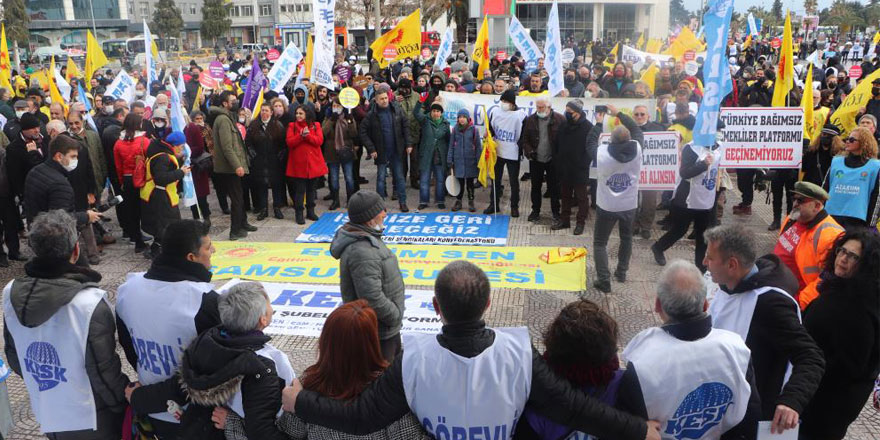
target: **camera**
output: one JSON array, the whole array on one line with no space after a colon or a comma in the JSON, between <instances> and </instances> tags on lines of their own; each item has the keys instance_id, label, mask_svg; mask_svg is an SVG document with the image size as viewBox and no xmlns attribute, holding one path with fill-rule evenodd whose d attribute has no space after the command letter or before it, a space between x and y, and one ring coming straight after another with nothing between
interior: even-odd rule
<instances>
[{"instance_id":1,"label":"camera","mask_svg":"<svg viewBox=\"0 0 880 440\"><path fill-rule=\"evenodd\" d=\"M606 105L599 105L595 106L595 113L602 113L604 114L608 112L608 109Z\"/></svg>"},{"instance_id":2,"label":"camera","mask_svg":"<svg viewBox=\"0 0 880 440\"><path fill-rule=\"evenodd\" d=\"M117 195L111 198L105 203L101 204L96 207L96 211L100 213L106 212L113 207L117 206L123 201L123 197L121 195Z\"/></svg>"}]
</instances>

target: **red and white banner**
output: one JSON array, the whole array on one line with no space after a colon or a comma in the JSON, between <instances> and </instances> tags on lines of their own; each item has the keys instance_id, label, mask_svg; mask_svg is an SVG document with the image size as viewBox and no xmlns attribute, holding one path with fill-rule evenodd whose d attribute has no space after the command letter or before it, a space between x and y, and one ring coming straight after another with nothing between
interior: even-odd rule
<instances>
[{"instance_id":1,"label":"red and white banner","mask_svg":"<svg viewBox=\"0 0 880 440\"><path fill-rule=\"evenodd\" d=\"M724 149L720 166L724 168L800 168L802 160L803 138L803 108L791 108L723 107L721 111L721 118L725 123L723 146Z\"/></svg>"}]
</instances>

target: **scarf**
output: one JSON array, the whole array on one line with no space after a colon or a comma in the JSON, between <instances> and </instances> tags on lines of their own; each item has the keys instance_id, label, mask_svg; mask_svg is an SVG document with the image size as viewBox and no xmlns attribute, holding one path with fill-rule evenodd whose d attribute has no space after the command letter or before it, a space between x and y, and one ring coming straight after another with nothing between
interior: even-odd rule
<instances>
[{"instance_id":1,"label":"scarf","mask_svg":"<svg viewBox=\"0 0 880 440\"><path fill-rule=\"evenodd\" d=\"M341 151L347 147L345 143L345 132L348 127L349 121L340 115L337 117L335 126L334 131L334 145L337 152Z\"/></svg>"}]
</instances>

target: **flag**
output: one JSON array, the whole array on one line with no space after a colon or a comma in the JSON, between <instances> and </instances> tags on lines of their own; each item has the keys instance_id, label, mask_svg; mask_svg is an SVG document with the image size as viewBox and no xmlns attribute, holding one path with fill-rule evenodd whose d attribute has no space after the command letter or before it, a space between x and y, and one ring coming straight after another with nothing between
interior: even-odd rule
<instances>
[{"instance_id":1,"label":"flag","mask_svg":"<svg viewBox=\"0 0 880 440\"><path fill-rule=\"evenodd\" d=\"M516 17L511 17L508 29L510 37L515 46L520 52L525 62L525 71L530 72L537 68L539 59L544 55L532 39L527 31Z\"/></svg>"},{"instance_id":2,"label":"flag","mask_svg":"<svg viewBox=\"0 0 880 440\"><path fill-rule=\"evenodd\" d=\"M87 31L87 42L84 78L86 83L86 89L91 90L90 81L96 70L99 69L108 63L108 60L93 34L89 31Z\"/></svg>"},{"instance_id":3,"label":"flag","mask_svg":"<svg viewBox=\"0 0 880 440\"><path fill-rule=\"evenodd\" d=\"M812 139L812 135L815 129L815 123L813 113L814 108L813 101L813 66L811 63L804 83L804 91L801 102L801 106L804 112L803 118L804 122L804 138L808 139Z\"/></svg>"},{"instance_id":4,"label":"flag","mask_svg":"<svg viewBox=\"0 0 880 440\"><path fill-rule=\"evenodd\" d=\"M655 88L655 81L656 75L659 70L657 66L656 62L652 62L650 66L643 72L641 76L640 81L645 82L649 87L652 93L654 92Z\"/></svg>"},{"instance_id":5,"label":"flag","mask_svg":"<svg viewBox=\"0 0 880 440\"><path fill-rule=\"evenodd\" d=\"M254 57L251 71L248 77L247 87L240 106L246 108L253 110L256 102L263 91L265 80L265 76L262 71L258 62L258 57Z\"/></svg>"},{"instance_id":6,"label":"flag","mask_svg":"<svg viewBox=\"0 0 880 440\"><path fill-rule=\"evenodd\" d=\"M663 44L663 40L651 38L648 42L645 51L649 53L659 53Z\"/></svg>"},{"instance_id":7,"label":"flag","mask_svg":"<svg viewBox=\"0 0 880 440\"><path fill-rule=\"evenodd\" d=\"M478 33L472 54L473 61L478 65L477 76L477 80L483 80L485 71L489 68L490 59L489 48L488 25L487 15L484 15L484 19Z\"/></svg>"},{"instance_id":8,"label":"flag","mask_svg":"<svg viewBox=\"0 0 880 440\"><path fill-rule=\"evenodd\" d=\"M314 39L312 35L309 35L307 39L307 50L304 64L302 69L299 73L297 83L303 78L305 77L305 72L309 72L310 76L312 67L314 55Z\"/></svg>"},{"instance_id":9,"label":"flag","mask_svg":"<svg viewBox=\"0 0 880 440\"><path fill-rule=\"evenodd\" d=\"M143 21L144 31L145 57L145 61L147 72L147 90L149 91L154 81L158 81L158 75L155 58L154 59L152 36L145 20Z\"/></svg>"},{"instance_id":10,"label":"flag","mask_svg":"<svg viewBox=\"0 0 880 440\"><path fill-rule=\"evenodd\" d=\"M170 121L173 131L183 132L186 126L186 121L181 110L182 104L178 91L173 82L170 80L168 86L171 92L169 107L170 107ZM182 194L181 201L186 208L197 204L197 200L192 173L186 173L182 180ZM184 147L184 157L183 166L191 166L191 149L185 142Z\"/></svg>"},{"instance_id":11,"label":"flag","mask_svg":"<svg viewBox=\"0 0 880 440\"><path fill-rule=\"evenodd\" d=\"M0 47L0 85L10 91L10 93L14 93L14 90L11 84L12 72L5 30L5 24L0 25Z\"/></svg>"},{"instance_id":12,"label":"flag","mask_svg":"<svg viewBox=\"0 0 880 440\"><path fill-rule=\"evenodd\" d=\"M52 78L58 79L61 75L55 69L55 60L53 55L50 62L49 73L47 73L47 78L49 86L50 96L53 103L60 103L64 108L65 116L67 112L67 107L65 103L66 100L63 98L61 93L58 87L55 82ZM48 77L51 73L52 77Z\"/></svg>"},{"instance_id":13,"label":"flag","mask_svg":"<svg viewBox=\"0 0 880 440\"><path fill-rule=\"evenodd\" d=\"M453 33L451 27L448 26L442 38L441 43L435 55L435 61L433 67L435 71L444 69L447 63L446 60L450 56L454 39Z\"/></svg>"},{"instance_id":14,"label":"flag","mask_svg":"<svg viewBox=\"0 0 880 440\"><path fill-rule=\"evenodd\" d=\"M185 83L183 73L183 65L178 70L177 89L181 102L185 102L184 97L185 87Z\"/></svg>"},{"instance_id":15,"label":"flag","mask_svg":"<svg viewBox=\"0 0 880 440\"><path fill-rule=\"evenodd\" d=\"M201 85L198 86L198 87L196 96L193 103L192 110L193 112L199 110L199 107L200 101L203 95L203 90Z\"/></svg>"},{"instance_id":16,"label":"flag","mask_svg":"<svg viewBox=\"0 0 880 440\"><path fill-rule=\"evenodd\" d=\"M757 25L755 19L754 14L750 13L749 12L748 19L749 36L756 35L759 33Z\"/></svg>"},{"instance_id":17,"label":"flag","mask_svg":"<svg viewBox=\"0 0 880 440\"><path fill-rule=\"evenodd\" d=\"M558 6L556 0L554 0L548 19L545 44L544 45L544 66L548 74L548 90L550 97L555 96L564 89L564 75L561 55L562 49L559 22Z\"/></svg>"},{"instance_id":18,"label":"flag","mask_svg":"<svg viewBox=\"0 0 880 440\"><path fill-rule=\"evenodd\" d=\"M257 99L252 110L252 119L256 119L259 115L260 109L264 102L264 89L261 89L260 91Z\"/></svg>"},{"instance_id":19,"label":"flag","mask_svg":"<svg viewBox=\"0 0 880 440\"><path fill-rule=\"evenodd\" d=\"M509 14L511 17L515 17L516 15L516 9L517 1L515 0L510 0Z\"/></svg>"},{"instance_id":20,"label":"flag","mask_svg":"<svg viewBox=\"0 0 880 440\"><path fill-rule=\"evenodd\" d=\"M698 52L704 50L704 46L696 37L689 27L686 26L681 29L681 31L667 50L663 52L663 54L676 56L676 59L681 59L685 52L692 50Z\"/></svg>"},{"instance_id":21,"label":"flag","mask_svg":"<svg viewBox=\"0 0 880 440\"><path fill-rule=\"evenodd\" d=\"M373 53L373 58L377 60L379 68L384 68L392 61L409 57L414 59L420 57L421 41L420 22L421 18L420 9L416 9L414 12L402 20L390 31L384 34L370 45ZM390 48L396 49L396 57L387 60L384 55L384 51Z\"/></svg>"},{"instance_id":22,"label":"flag","mask_svg":"<svg viewBox=\"0 0 880 440\"><path fill-rule=\"evenodd\" d=\"M848 135L851 130L856 126L855 118L858 111L865 106L865 103L872 99L871 92L872 84L875 79L880 78L880 69L874 71L860 82L846 97L841 104L830 117L829 121L842 129L842 136Z\"/></svg>"},{"instance_id":23,"label":"flag","mask_svg":"<svg viewBox=\"0 0 880 440\"><path fill-rule=\"evenodd\" d=\"M645 44L644 36L644 32L642 32L639 37L636 43L636 48L640 50L642 49L644 42Z\"/></svg>"},{"instance_id":24,"label":"flag","mask_svg":"<svg viewBox=\"0 0 880 440\"><path fill-rule=\"evenodd\" d=\"M66 74L65 76L67 81L69 82L74 79L82 77L82 75L75 63L72 57L68 57Z\"/></svg>"},{"instance_id":25,"label":"flag","mask_svg":"<svg viewBox=\"0 0 880 440\"><path fill-rule=\"evenodd\" d=\"M486 136L483 141L483 148L478 163L478 180L483 187L488 187L487 178L494 180L495 176L494 167L497 161L497 146L492 136L489 124L489 119L486 112L485 106L482 107L483 114L483 118L486 129Z\"/></svg>"},{"instance_id":26,"label":"flag","mask_svg":"<svg viewBox=\"0 0 880 440\"><path fill-rule=\"evenodd\" d=\"M79 101L84 104L85 112L84 118L86 121L92 128L96 132L98 132L98 129L91 114L92 107L86 95L86 93L82 86L82 84L78 82L77 87Z\"/></svg>"},{"instance_id":27,"label":"flag","mask_svg":"<svg viewBox=\"0 0 880 440\"><path fill-rule=\"evenodd\" d=\"M783 40L780 52L773 95L771 105L775 107L782 107L786 106L786 99L793 86L793 79L794 75L793 62L792 36L790 10L786 16L784 28Z\"/></svg>"},{"instance_id":28,"label":"flag","mask_svg":"<svg viewBox=\"0 0 880 440\"><path fill-rule=\"evenodd\" d=\"M743 44L743 49L746 49L750 47L752 42L752 36L750 35L748 35L744 43Z\"/></svg>"},{"instance_id":29,"label":"flag","mask_svg":"<svg viewBox=\"0 0 880 440\"><path fill-rule=\"evenodd\" d=\"M706 64L708 68L703 70L703 77L706 85L705 92L702 97L693 130L693 145L699 147L709 147L716 143L717 123L720 117L720 106L722 100L733 88L730 72L726 62L727 38L733 11L733 2L726 0L709 0L708 8L703 17L706 28L713 30L707 33L707 45Z\"/></svg>"},{"instance_id":30,"label":"flag","mask_svg":"<svg viewBox=\"0 0 880 440\"><path fill-rule=\"evenodd\" d=\"M880 31L877 31L874 36L872 42L875 45L879 43L880 43Z\"/></svg>"}]
</instances>

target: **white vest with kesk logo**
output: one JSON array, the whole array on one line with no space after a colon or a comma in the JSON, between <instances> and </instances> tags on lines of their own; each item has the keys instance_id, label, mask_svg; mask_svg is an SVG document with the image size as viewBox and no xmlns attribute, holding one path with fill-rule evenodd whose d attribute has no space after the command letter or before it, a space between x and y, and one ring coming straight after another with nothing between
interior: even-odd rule
<instances>
[{"instance_id":1,"label":"white vest with kesk logo","mask_svg":"<svg viewBox=\"0 0 880 440\"><path fill-rule=\"evenodd\" d=\"M101 301L106 301L105 291L90 286L78 292L69 303L58 309L54 315L41 325L32 328L26 327L20 323L11 303L10 294L13 281L6 285L3 293L4 315L7 328L14 341L21 368L22 377L28 391L32 409L42 433L62 432L81 430L95 430L97 426L97 413L91 385L85 366L85 360L88 334L92 315Z\"/></svg>"},{"instance_id":2,"label":"white vest with kesk logo","mask_svg":"<svg viewBox=\"0 0 880 440\"><path fill-rule=\"evenodd\" d=\"M274 361L276 374L285 381L285 386L289 386L296 377L296 375L287 355L270 344L266 343L261 349L254 352L258 355ZM229 408L241 417L245 419L241 389L239 388L233 396L228 402ZM280 407L276 417L280 417L283 411ZM266 373L269 372L267 367Z\"/></svg>"},{"instance_id":3,"label":"white vest with kesk logo","mask_svg":"<svg viewBox=\"0 0 880 440\"><path fill-rule=\"evenodd\" d=\"M718 182L718 174L721 158L722 158L721 147L713 150L707 147L695 147L692 142L684 146L691 149L698 156L697 161L701 161L709 154L713 155L713 162L706 171L689 179L689 193L686 201L688 209L701 210L706 210L711 209L715 202ZM677 173L677 185L675 191L679 190L682 179L679 173Z\"/></svg>"},{"instance_id":4,"label":"white vest with kesk logo","mask_svg":"<svg viewBox=\"0 0 880 440\"><path fill-rule=\"evenodd\" d=\"M622 163L614 159L609 152L609 144L603 143L597 148L597 181L598 185L597 192L597 204L601 209L611 212L621 212L636 209L638 205L638 197L642 150L640 144L636 142L637 153L633 159L626 163Z\"/></svg>"},{"instance_id":5,"label":"white vest with kesk logo","mask_svg":"<svg viewBox=\"0 0 880 440\"><path fill-rule=\"evenodd\" d=\"M475 433L481 438L492 439L510 439L530 393L532 370L532 352L528 330L523 327L494 329L495 337L493 344L476 356L468 358L457 355L438 344L437 334L411 333L402 333L403 350L402 367L403 385L409 406L428 433L436 438L476 438Z\"/></svg>"},{"instance_id":6,"label":"white vest with kesk logo","mask_svg":"<svg viewBox=\"0 0 880 440\"><path fill-rule=\"evenodd\" d=\"M169 282L149 279L145 278L144 273L130 273L125 282L118 289L116 311L117 315L125 324L132 339L132 344L137 354L138 363L137 367L138 379L142 385L151 385L168 379L178 371L183 352L188 345L197 335L194 319L201 306L203 294L214 289L211 283L187 281ZM168 412L150 414L151 417L170 423L180 423Z\"/></svg>"},{"instance_id":7,"label":"white vest with kesk logo","mask_svg":"<svg viewBox=\"0 0 880 440\"><path fill-rule=\"evenodd\" d=\"M518 141L520 137L522 129L522 123L527 115L523 109L509 111L498 108L492 108L488 114L492 130L494 134L493 137L497 144L497 157L508 160L519 160L519 151Z\"/></svg>"},{"instance_id":8,"label":"white vest with kesk logo","mask_svg":"<svg viewBox=\"0 0 880 440\"><path fill-rule=\"evenodd\" d=\"M751 389L746 376L751 355L749 350L739 336L726 330L712 329L708 335L695 341L679 340L657 326L640 332L625 348L623 355L636 369L649 419L661 422L660 434L663 439L718 439L723 433L737 425L744 418L748 405Z\"/></svg>"}]
</instances>

